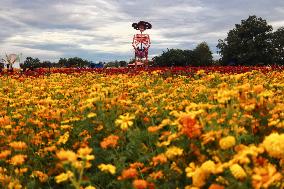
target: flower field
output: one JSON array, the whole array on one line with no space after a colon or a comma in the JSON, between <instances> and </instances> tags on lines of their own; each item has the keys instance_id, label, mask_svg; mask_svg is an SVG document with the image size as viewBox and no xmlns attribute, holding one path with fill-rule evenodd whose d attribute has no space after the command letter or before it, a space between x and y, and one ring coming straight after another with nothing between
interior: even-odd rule
<instances>
[{"instance_id":1,"label":"flower field","mask_svg":"<svg viewBox=\"0 0 284 189\"><path fill-rule=\"evenodd\" d=\"M16 74L1 74L0 79L0 188L83 188L92 189L117 188L152 189L156 188L187 189L208 188L212 189L235 188L284 188L284 69L258 68L244 68L190 69L155 69L132 71L125 69L88 71L60 70L33 72L26 75Z\"/></svg>"}]
</instances>

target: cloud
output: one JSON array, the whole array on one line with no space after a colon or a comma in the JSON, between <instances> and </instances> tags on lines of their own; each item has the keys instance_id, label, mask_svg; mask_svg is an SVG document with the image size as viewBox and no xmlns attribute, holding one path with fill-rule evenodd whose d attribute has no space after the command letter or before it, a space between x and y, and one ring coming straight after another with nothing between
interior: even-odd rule
<instances>
[{"instance_id":1,"label":"cloud","mask_svg":"<svg viewBox=\"0 0 284 189\"><path fill-rule=\"evenodd\" d=\"M119 0L51 0L47 1L43 0L1 0L0 5L0 25L4 28L0 30L0 55L2 56L6 53L23 53L23 57L31 56L46 60L56 61L61 57L72 57L76 56L95 61L120 59L129 60L134 54L131 45L133 35L136 31L131 26L132 22L136 22L140 20L148 21L152 23L153 29L146 31L150 34L152 43L150 51L151 56L156 55L169 48L193 49L199 42L207 41L216 58L216 46L219 39L224 39L230 29L234 28L235 24L240 23L242 19L246 19L250 15L256 15L263 18L276 29L284 25L284 20L283 16L284 10L284 1L280 0L230 0L232 1L218 0L214 1L208 0L178 0L174 1L170 0L133 0L129 1Z\"/></svg>"}]
</instances>

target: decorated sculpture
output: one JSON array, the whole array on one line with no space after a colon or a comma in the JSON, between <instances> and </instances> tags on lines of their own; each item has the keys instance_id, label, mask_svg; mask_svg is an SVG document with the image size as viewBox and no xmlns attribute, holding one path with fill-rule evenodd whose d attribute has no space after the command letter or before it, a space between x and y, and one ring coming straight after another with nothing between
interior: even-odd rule
<instances>
[{"instance_id":1,"label":"decorated sculpture","mask_svg":"<svg viewBox=\"0 0 284 189\"><path fill-rule=\"evenodd\" d=\"M149 48L151 44L150 38L148 34L143 34L144 31L152 28L152 25L149 23L144 21L140 21L137 23L133 23L132 26L135 29L140 31L140 33L134 35L132 45L134 47L135 55L135 68L137 68L137 65L148 65L148 56Z\"/></svg>"}]
</instances>

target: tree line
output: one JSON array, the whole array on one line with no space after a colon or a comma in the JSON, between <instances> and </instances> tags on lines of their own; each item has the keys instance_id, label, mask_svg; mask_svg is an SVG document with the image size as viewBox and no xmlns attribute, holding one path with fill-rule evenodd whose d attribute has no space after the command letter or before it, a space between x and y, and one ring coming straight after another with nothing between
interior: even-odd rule
<instances>
[{"instance_id":1,"label":"tree line","mask_svg":"<svg viewBox=\"0 0 284 189\"><path fill-rule=\"evenodd\" d=\"M158 56L154 57L154 65L161 66L199 66L222 65L243 65L247 66L252 65L270 65L274 64L279 65L284 65L284 27L281 27L273 32L273 27L267 24L267 21L254 15L249 17L245 20L241 20L241 24L235 24L235 28L231 29L225 39L219 39L217 47L221 58L217 61L212 61L212 53L205 41L192 50L170 49Z\"/></svg>"},{"instance_id":2,"label":"tree line","mask_svg":"<svg viewBox=\"0 0 284 189\"><path fill-rule=\"evenodd\" d=\"M39 58L27 57L23 63L20 63L20 68L24 70L22 71L26 71L30 70L32 71L38 68L94 68L113 67L122 67L127 66L127 62L125 61L118 61L102 62L96 63L78 57L66 58L60 58L58 62L42 61Z\"/></svg>"}]
</instances>

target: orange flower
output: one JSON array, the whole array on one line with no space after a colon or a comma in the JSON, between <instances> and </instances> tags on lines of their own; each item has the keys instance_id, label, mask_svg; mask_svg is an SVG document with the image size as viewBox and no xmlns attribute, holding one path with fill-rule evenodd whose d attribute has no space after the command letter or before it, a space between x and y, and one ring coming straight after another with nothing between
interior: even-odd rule
<instances>
[{"instance_id":1,"label":"orange flower","mask_svg":"<svg viewBox=\"0 0 284 189\"><path fill-rule=\"evenodd\" d=\"M11 154L11 151L9 150L5 150L1 152L0 155L0 159L4 159Z\"/></svg>"},{"instance_id":2,"label":"orange flower","mask_svg":"<svg viewBox=\"0 0 284 189\"><path fill-rule=\"evenodd\" d=\"M189 116L185 116L180 119L180 124L183 126L182 131L182 132L190 138L195 138L201 135L201 126L197 124L196 120L192 118Z\"/></svg>"},{"instance_id":3,"label":"orange flower","mask_svg":"<svg viewBox=\"0 0 284 189\"><path fill-rule=\"evenodd\" d=\"M224 189L225 187L221 185L215 184L211 184L209 188L210 189Z\"/></svg>"},{"instance_id":4,"label":"orange flower","mask_svg":"<svg viewBox=\"0 0 284 189\"><path fill-rule=\"evenodd\" d=\"M128 168L130 169L123 170L121 176L118 177L118 180L130 179L131 178L136 178L138 174L137 170L133 168Z\"/></svg>"},{"instance_id":5,"label":"orange flower","mask_svg":"<svg viewBox=\"0 0 284 189\"><path fill-rule=\"evenodd\" d=\"M165 154L160 154L152 158L152 162L153 166L157 166L159 164L163 164L167 162L167 158Z\"/></svg>"},{"instance_id":6,"label":"orange flower","mask_svg":"<svg viewBox=\"0 0 284 189\"><path fill-rule=\"evenodd\" d=\"M48 178L48 175L40 171L33 171L32 173L34 176L39 178L40 182L46 182Z\"/></svg>"},{"instance_id":7,"label":"orange flower","mask_svg":"<svg viewBox=\"0 0 284 189\"><path fill-rule=\"evenodd\" d=\"M9 142L9 147L10 145L13 149L18 150L23 150L27 148L27 144L25 142L19 141L15 141L10 143Z\"/></svg>"},{"instance_id":8,"label":"orange flower","mask_svg":"<svg viewBox=\"0 0 284 189\"><path fill-rule=\"evenodd\" d=\"M138 180L134 180L133 183L133 187L136 189L146 189L147 187L147 181L140 179L136 179Z\"/></svg>"},{"instance_id":9,"label":"orange flower","mask_svg":"<svg viewBox=\"0 0 284 189\"><path fill-rule=\"evenodd\" d=\"M10 164L15 165L19 165L23 164L25 160L27 157L26 155L19 154L14 156L13 156L10 161Z\"/></svg>"},{"instance_id":10,"label":"orange flower","mask_svg":"<svg viewBox=\"0 0 284 189\"><path fill-rule=\"evenodd\" d=\"M115 135L111 135L107 137L103 139L103 140L100 144L100 146L104 149L111 148L115 148L117 145L119 138L120 137Z\"/></svg>"},{"instance_id":11,"label":"orange flower","mask_svg":"<svg viewBox=\"0 0 284 189\"><path fill-rule=\"evenodd\" d=\"M152 179L157 180L157 179L161 179L165 176L164 175L162 171L156 171L158 172L154 172L149 175Z\"/></svg>"},{"instance_id":12,"label":"orange flower","mask_svg":"<svg viewBox=\"0 0 284 189\"><path fill-rule=\"evenodd\" d=\"M130 164L130 168L135 168L133 169L139 168L143 168L144 166L144 164L140 162L137 162Z\"/></svg>"},{"instance_id":13,"label":"orange flower","mask_svg":"<svg viewBox=\"0 0 284 189\"><path fill-rule=\"evenodd\" d=\"M148 130L148 132L152 133L156 132L162 128L163 127L157 126L149 126L147 130Z\"/></svg>"}]
</instances>

